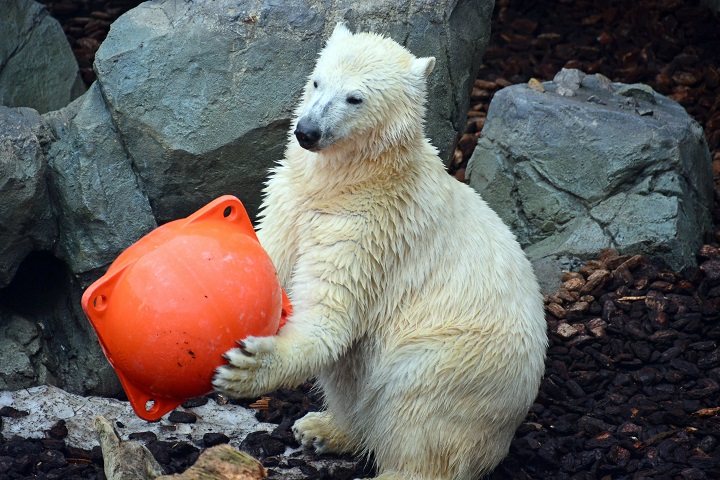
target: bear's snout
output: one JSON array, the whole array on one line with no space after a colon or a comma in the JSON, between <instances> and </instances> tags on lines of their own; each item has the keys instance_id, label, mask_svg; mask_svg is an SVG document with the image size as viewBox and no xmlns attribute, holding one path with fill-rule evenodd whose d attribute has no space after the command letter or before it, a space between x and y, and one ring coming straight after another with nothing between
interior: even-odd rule
<instances>
[{"instance_id":1,"label":"bear's snout","mask_svg":"<svg viewBox=\"0 0 720 480\"><path fill-rule=\"evenodd\" d=\"M311 151L314 151L318 149L318 144L321 137L321 133L319 125L314 121L303 118L298 123L294 133L301 147Z\"/></svg>"}]
</instances>

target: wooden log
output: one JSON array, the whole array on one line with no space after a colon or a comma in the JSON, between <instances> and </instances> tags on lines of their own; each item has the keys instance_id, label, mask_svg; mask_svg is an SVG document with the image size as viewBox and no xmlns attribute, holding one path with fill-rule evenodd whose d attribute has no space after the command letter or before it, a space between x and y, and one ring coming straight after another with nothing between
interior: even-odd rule
<instances>
[{"instance_id":1,"label":"wooden log","mask_svg":"<svg viewBox=\"0 0 720 480\"><path fill-rule=\"evenodd\" d=\"M104 472L107 480L259 480L265 478L267 474L261 463L245 452L237 451L227 444L219 445L204 451L193 466L181 474L165 475L163 469L144 445L134 441L123 441L114 427L103 416L95 416L94 427L100 441L104 462Z\"/></svg>"},{"instance_id":2,"label":"wooden log","mask_svg":"<svg viewBox=\"0 0 720 480\"><path fill-rule=\"evenodd\" d=\"M181 474L158 477L158 480L259 480L266 477L267 473L260 462L245 452L239 451L226 444L221 444L204 451L193 466Z\"/></svg>"},{"instance_id":3,"label":"wooden log","mask_svg":"<svg viewBox=\"0 0 720 480\"><path fill-rule=\"evenodd\" d=\"M153 480L164 474L163 469L145 446L137 442L121 440L120 436L114 427L102 416L98 415L93 418L93 425L101 445L104 463L104 472L107 480Z\"/></svg>"}]
</instances>

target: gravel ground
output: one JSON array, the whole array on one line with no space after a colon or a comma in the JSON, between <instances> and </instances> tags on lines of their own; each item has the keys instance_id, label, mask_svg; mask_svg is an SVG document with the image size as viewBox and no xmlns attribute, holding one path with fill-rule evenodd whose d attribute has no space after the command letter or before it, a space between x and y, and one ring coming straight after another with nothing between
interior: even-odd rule
<instances>
[{"instance_id":1,"label":"gravel ground","mask_svg":"<svg viewBox=\"0 0 720 480\"><path fill-rule=\"evenodd\" d=\"M620 256L611 251L598 252L598 258L563 278L563 288L546 299L550 344L546 375L536 401L514 439L509 456L492 475L491 479L720 479L720 233L716 233L698 253L699 267L676 273L642 256ZM449 171L463 182L464 169L482 129L489 102L497 89L534 78L548 81L563 67L604 74L614 81L628 83L643 82L681 103L705 130L714 161L716 193L720 184L720 23L717 17L694 1L668 0L627 2L616 0L497 0L492 37L472 93L466 133L461 140ZM307 384L298 389L278 391L259 400L238 403L255 408L258 420L275 424L275 430L251 433L240 445L263 462L273 478L289 478L288 471L307 479L338 479L373 476L368 462L298 451L290 430L291 423L307 411L320 408L320 399ZM81 450L67 445L67 428L60 421L40 439L0 438L0 478L104 478L99 450ZM113 19L138 1L44 0L50 11L60 20L77 55L85 82L93 81L92 57ZM194 461L201 449L230 439L217 434L204 443L166 442L138 434L136 438L144 439L168 473L181 471ZM23 412L3 407L0 420L19 415ZM720 224L718 209L714 208L715 227ZM191 421L189 417L177 416L175 422ZM210 401L224 402L215 395Z\"/></svg>"}]
</instances>

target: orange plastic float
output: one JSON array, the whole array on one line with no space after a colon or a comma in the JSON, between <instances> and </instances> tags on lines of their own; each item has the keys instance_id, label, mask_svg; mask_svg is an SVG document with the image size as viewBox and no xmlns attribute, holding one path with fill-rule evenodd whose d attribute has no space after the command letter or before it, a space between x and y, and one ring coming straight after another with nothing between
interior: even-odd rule
<instances>
[{"instance_id":1,"label":"orange plastic float","mask_svg":"<svg viewBox=\"0 0 720 480\"><path fill-rule=\"evenodd\" d=\"M291 311L291 305L280 285L272 262L258 241L245 209L236 197L225 196L215 200L187 218L163 225L139 240L120 255L105 274L84 292L82 305L97 334L104 353L114 368L136 414L147 421L157 420L189 398L204 395L212 390L211 380L216 368L224 363L223 353L237 346L236 341L249 336L275 335Z\"/></svg>"}]
</instances>

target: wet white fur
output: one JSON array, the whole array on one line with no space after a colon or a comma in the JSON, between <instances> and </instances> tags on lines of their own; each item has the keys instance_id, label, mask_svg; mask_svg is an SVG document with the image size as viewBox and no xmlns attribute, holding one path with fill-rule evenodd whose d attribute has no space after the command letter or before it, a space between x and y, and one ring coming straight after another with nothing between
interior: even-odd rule
<instances>
[{"instance_id":1,"label":"wet white fur","mask_svg":"<svg viewBox=\"0 0 720 480\"><path fill-rule=\"evenodd\" d=\"M543 371L547 337L541 297L530 265L511 232L475 191L450 176L423 132L425 80L435 64L433 58L416 58L390 39L367 33L354 34L340 24L330 37L307 84L293 127L305 115L316 115L322 127L322 150L316 153L302 149L291 135L286 155L269 179L258 235L294 305L294 313L276 337L246 339L244 352L237 348L227 353L230 364L219 369L214 381L216 389L236 397L254 397L281 387L292 387L315 375L325 394L326 412L309 414L294 425L299 442L323 451L374 452L380 479L475 479L494 468L506 455L513 435L536 395ZM363 97L360 105L347 104L347 95Z\"/></svg>"}]
</instances>

